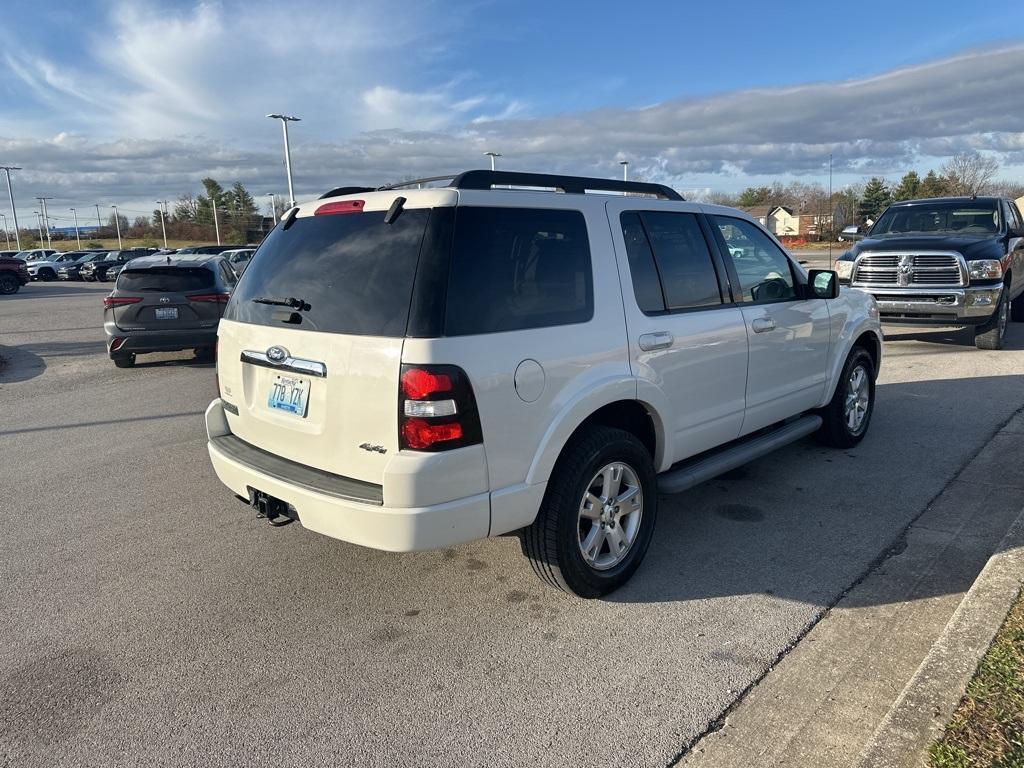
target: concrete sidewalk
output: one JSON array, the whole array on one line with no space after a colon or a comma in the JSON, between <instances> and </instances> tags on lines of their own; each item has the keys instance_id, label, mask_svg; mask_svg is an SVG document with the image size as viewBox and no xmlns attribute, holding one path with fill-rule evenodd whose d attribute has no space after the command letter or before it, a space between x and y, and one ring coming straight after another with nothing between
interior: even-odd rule
<instances>
[{"instance_id":1,"label":"concrete sidewalk","mask_svg":"<svg viewBox=\"0 0 1024 768\"><path fill-rule=\"evenodd\" d=\"M948 641L947 628L990 558L1002 548L1014 546L1008 531L1021 514L1024 494L1024 414L1017 413L927 507L874 566L792 649L694 744L679 764L696 768L724 766L855 766L862 759L877 760L886 753L885 765L913 765L922 735L911 727L916 715L949 717L950 706L926 713L907 710L912 701L923 701L905 693L940 638ZM998 629L1010 604L991 599L973 605L973 622L979 623L978 611L987 611L986 622ZM944 701L958 702L966 681L955 675L946 679ZM961 650L973 673L977 638ZM891 713L902 706L900 717L894 724ZM927 472L927 459L923 457L920 471Z\"/></svg>"}]
</instances>

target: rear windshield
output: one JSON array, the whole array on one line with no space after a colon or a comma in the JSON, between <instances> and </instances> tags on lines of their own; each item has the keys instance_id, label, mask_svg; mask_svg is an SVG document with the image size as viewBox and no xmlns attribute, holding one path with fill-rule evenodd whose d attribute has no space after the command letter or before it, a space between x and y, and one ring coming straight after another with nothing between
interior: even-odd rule
<instances>
[{"instance_id":1,"label":"rear windshield","mask_svg":"<svg viewBox=\"0 0 1024 768\"><path fill-rule=\"evenodd\" d=\"M116 289L131 292L149 292L182 293L213 288L215 284L213 271L205 268L187 268L168 266L135 270L123 269L117 278Z\"/></svg>"},{"instance_id":2,"label":"rear windshield","mask_svg":"<svg viewBox=\"0 0 1024 768\"><path fill-rule=\"evenodd\" d=\"M250 261L224 313L226 319L263 325L282 326L281 316L297 315L302 322L291 327L325 332L396 337L405 335L420 248L431 210L414 208L403 212L390 224L384 223L384 211L296 218L286 230L282 225L273 230ZM292 313L290 308L254 300L275 302L300 301L304 306L300 312Z\"/></svg>"}]
</instances>

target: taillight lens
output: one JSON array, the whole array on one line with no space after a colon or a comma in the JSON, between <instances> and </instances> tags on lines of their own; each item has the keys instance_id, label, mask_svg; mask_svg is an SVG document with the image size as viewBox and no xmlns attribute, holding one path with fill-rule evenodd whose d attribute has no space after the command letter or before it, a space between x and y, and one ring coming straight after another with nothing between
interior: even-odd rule
<instances>
[{"instance_id":1,"label":"taillight lens","mask_svg":"<svg viewBox=\"0 0 1024 768\"><path fill-rule=\"evenodd\" d=\"M322 205L315 209L314 216L327 215L333 215L362 212L364 207L364 200L345 200Z\"/></svg>"},{"instance_id":2,"label":"taillight lens","mask_svg":"<svg viewBox=\"0 0 1024 768\"><path fill-rule=\"evenodd\" d=\"M141 297L117 297L110 295L103 299L104 308L110 308L133 304L143 301Z\"/></svg>"},{"instance_id":3,"label":"taillight lens","mask_svg":"<svg viewBox=\"0 0 1024 768\"><path fill-rule=\"evenodd\" d=\"M205 294L189 296L188 299L193 302L204 302L221 303L226 304L230 298L230 294L226 293L212 293L210 294Z\"/></svg>"},{"instance_id":4,"label":"taillight lens","mask_svg":"<svg viewBox=\"0 0 1024 768\"><path fill-rule=\"evenodd\" d=\"M414 365L404 364L401 369L399 400L399 444L402 449L433 452L448 450L482 442L481 427L473 390L464 371L456 366L446 365Z\"/></svg>"}]
</instances>

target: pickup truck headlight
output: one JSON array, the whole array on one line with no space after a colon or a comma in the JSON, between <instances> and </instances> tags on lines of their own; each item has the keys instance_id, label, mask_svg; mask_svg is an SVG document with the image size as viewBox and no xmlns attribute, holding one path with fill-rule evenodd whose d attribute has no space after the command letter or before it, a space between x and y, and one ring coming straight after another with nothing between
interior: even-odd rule
<instances>
[{"instance_id":1,"label":"pickup truck headlight","mask_svg":"<svg viewBox=\"0 0 1024 768\"><path fill-rule=\"evenodd\" d=\"M1003 273L1000 261L992 259L985 259L983 260L975 260L967 262L968 270L969 274L972 279L998 279L1002 277Z\"/></svg>"},{"instance_id":2,"label":"pickup truck headlight","mask_svg":"<svg viewBox=\"0 0 1024 768\"><path fill-rule=\"evenodd\" d=\"M851 278L853 266L853 261L837 260L835 263L835 270L837 273L840 280L849 281Z\"/></svg>"}]
</instances>

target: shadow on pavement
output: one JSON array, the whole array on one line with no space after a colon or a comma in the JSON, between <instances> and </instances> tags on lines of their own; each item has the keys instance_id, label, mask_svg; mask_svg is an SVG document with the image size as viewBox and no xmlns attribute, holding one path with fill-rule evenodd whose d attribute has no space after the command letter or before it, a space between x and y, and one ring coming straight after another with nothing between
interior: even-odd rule
<instances>
[{"instance_id":1,"label":"shadow on pavement","mask_svg":"<svg viewBox=\"0 0 1024 768\"><path fill-rule=\"evenodd\" d=\"M902 342L911 341L967 348L974 348L974 328L952 328L928 329L917 327L905 327L888 325L883 327L885 342ZM1019 332L1021 324L1012 324L1007 332L1004 349L1009 350L1019 350L1024 349L1024 333Z\"/></svg>"}]
</instances>

